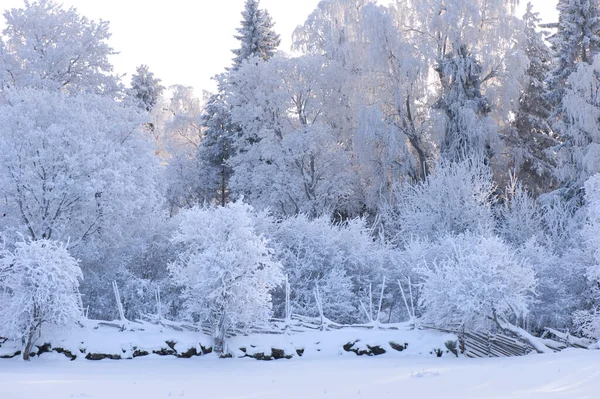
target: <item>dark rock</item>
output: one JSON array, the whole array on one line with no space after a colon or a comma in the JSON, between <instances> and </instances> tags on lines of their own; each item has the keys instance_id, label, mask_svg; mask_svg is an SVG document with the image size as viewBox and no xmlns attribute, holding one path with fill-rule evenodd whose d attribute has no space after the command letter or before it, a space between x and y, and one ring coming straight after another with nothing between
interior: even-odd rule
<instances>
[{"instance_id":1,"label":"dark rock","mask_svg":"<svg viewBox=\"0 0 600 399\"><path fill-rule=\"evenodd\" d=\"M153 350L153 353L161 356L176 355L176 351L172 349L162 348L159 350Z\"/></svg>"},{"instance_id":2,"label":"dark rock","mask_svg":"<svg viewBox=\"0 0 600 399\"><path fill-rule=\"evenodd\" d=\"M54 348L51 350L57 353L62 354L63 354L71 359L72 362L74 360L78 357L70 351L62 348Z\"/></svg>"},{"instance_id":3,"label":"dark rock","mask_svg":"<svg viewBox=\"0 0 600 399\"><path fill-rule=\"evenodd\" d=\"M14 354L10 355L6 355L0 356L0 359L8 359L13 358L17 356L21 355L22 352L20 351L16 351Z\"/></svg>"},{"instance_id":4,"label":"dark rock","mask_svg":"<svg viewBox=\"0 0 600 399\"><path fill-rule=\"evenodd\" d=\"M211 347L207 347L201 346L202 354L207 355L205 354L209 354L213 352L213 348Z\"/></svg>"},{"instance_id":5,"label":"dark rock","mask_svg":"<svg viewBox=\"0 0 600 399\"><path fill-rule=\"evenodd\" d=\"M379 346L371 346L367 345L367 346L374 356L385 354L386 352L384 349Z\"/></svg>"},{"instance_id":6,"label":"dark rock","mask_svg":"<svg viewBox=\"0 0 600 399\"><path fill-rule=\"evenodd\" d=\"M118 355L109 354L93 353L88 353L85 358L88 360L101 360L105 359L120 360L122 356Z\"/></svg>"},{"instance_id":7,"label":"dark rock","mask_svg":"<svg viewBox=\"0 0 600 399\"><path fill-rule=\"evenodd\" d=\"M284 359L282 358L288 359L290 359L294 356L290 355L286 355L284 350L280 349L272 348L271 356L275 359Z\"/></svg>"},{"instance_id":8,"label":"dark rock","mask_svg":"<svg viewBox=\"0 0 600 399\"><path fill-rule=\"evenodd\" d=\"M146 356L150 354L148 353L150 352L142 350L135 348L133 354L132 353L133 358Z\"/></svg>"},{"instance_id":9,"label":"dark rock","mask_svg":"<svg viewBox=\"0 0 600 399\"><path fill-rule=\"evenodd\" d=\"M226 354L222 354L218 357L223 359L228 358L233 358L233 355L230 353L224 353Z\"/></svg>"},{"instance_id":10,"label":"dark rock","mask_svg":"<svg viewBox=\"0 0 600 399\"><path fill-rule=\"evenodd\" d=\"M52 347L50 343L46 343L40 346L36 345L37 349L38 347L37 355L39 356L44 353L48 353L52 351Z\"/></svg>"},{"instance_id":11,"label":"dark rock","mask_svg":"<svg viewBox=\"0 0 600 399\"><path fill-rule=\"evenodd\" d=\"M302 349L296 349L296 353L297 353L299 357L302 357L304 353L304 348L300 348Z\"/></svg>"},{"instance_id":12,"label":"dark rock","mask_svg":"<svg viewBox=\"0 0 600 399\"><path fill-rule=\"evenodd\" d=\"M244 353L248 352L246 351L248 350L244 347L240 347L242 348L239 348L241 352L242 351Z\"/></svg>"},{"instance_id":13,"label":"dark rock","mask_svg":"<svg viewBox=\"0 0 600 399\"><path fill-rule=\"evenodd\" d=\"M394 343L396 342L390 341L392 342L389 342L391 348L397 351L403 351L405 348L406 347L400 344Z\"/></svg>"},{"instance_id":14,"label":"dark rock","mask_svg":"<svg viewBox=\"0 0 600 399\"><path fill-rule=\"evenodd\" d=\"M190 358L193 356L198 356L200 355L197 351L196 347L193 347L184 352L177 354L178 359L179 358Z\"/></svg>"}]
</instances>

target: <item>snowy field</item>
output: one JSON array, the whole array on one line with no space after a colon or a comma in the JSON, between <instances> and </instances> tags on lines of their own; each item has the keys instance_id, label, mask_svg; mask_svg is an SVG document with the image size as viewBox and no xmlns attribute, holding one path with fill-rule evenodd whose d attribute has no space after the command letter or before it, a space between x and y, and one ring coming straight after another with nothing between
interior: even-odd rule
<instances>
[{"instance_id":1,"label":"snowy field","mask_svg":"<svg viewBox=\"0 0 600 399\"><path fill-rule=\"evenodd\" d=\"M264 398L441 398L584 398L595 399L600 397L600 351L568 350L561 353L548 355L533 355L517 358L472 359L447 357L437 358L420 356L392 357L358 357L353 354L310 359L300 358L267 362L250 359L220 359L210 356L187 359L181 359L152 356L130 360L75 361L71 362L58 355L45 355L28 363L15 359L0 361L0 399L52 399L75 398L144 399L171 397L237 399Z\"/></svg>"}]
</instances>

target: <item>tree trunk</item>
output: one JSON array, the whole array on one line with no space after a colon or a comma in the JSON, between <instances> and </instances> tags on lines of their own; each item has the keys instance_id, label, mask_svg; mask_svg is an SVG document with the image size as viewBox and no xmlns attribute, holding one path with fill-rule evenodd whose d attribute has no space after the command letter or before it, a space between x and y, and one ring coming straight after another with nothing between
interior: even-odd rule
<instances>
[{"instance_id":1,"label":"tree trunk","mask_svg":"<svg viewBox=\"0 0 600 399\"><path fill-rule=\"evenodd\" d=\"M34 337L37 330L35 326L36 325L32 325L29 330L27 337L27 341L25 347L23 351L23 360L27 360L26 361L30 360L30 355L33 344Z\"/></svg>"},{"instance_id":2,"label":"tree trunk","mask_svg":"<svg viewBox=\"0 0 600 399\"><path fill-rule=\"evenodd\" d=\"M222 315L219 320L216 329L214 336L214 346L213 351L218 354L223 354L224 350L224 346L226 329L226 316Z\"/></svg>"}]
</instances>

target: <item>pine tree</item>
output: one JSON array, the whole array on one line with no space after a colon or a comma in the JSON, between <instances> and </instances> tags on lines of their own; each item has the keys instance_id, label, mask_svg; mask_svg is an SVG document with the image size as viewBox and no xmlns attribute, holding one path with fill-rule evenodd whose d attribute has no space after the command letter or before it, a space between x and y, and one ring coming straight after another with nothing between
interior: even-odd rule
<instances>
[{"instance_id":1,"label":"pine tree","mask_svg":"<svg viewBox=\"0 0 600 399\"><path fill-rule=\"evenodd\" d=\"M165 89L161 84L161 80L155 77L147 65L142 65L136 68L136 73L132 76L130 94L134 98L136 103L143 109L150 112L156 104Z\"/></svg>"},{"instance_id":2,"label":"pine tree","mask_svg":"<svg viewBox=\"0 0 600 399\"><path fill-rule=\"evenodd\" d=\"M525 39L525 53L529 61L529 65L526 72L525 90L519 99L519 109L512 127L506 136L506 142L510 148L514 163L519 179L532 193L537 194L548 191L555 183L553 173L555 162L546 150L557 144L548 121L551 114L552 108L547 98L546 86L544 82L550 71L552 55L550 50L543 38L544 32L538 31L538 25L541 20L538 13L533 11L532 3L528 3L526 12L523 18Z\"/></svg>"},{"instance_id":3,"label":"pine tree","mask_svg":"<svg viewBox=\"0 0 600 399\"><path fill-rule=\"evenodd\" d=\"M233 50L235 56L233 69L236 70L243 61L253 57L259 57L266 61L274 55L280 43L280 36L273 30L274 24L267 10L259 9L259 0L247 0L242 15L241 27L237 29L239 35L235 36L241 43L241 48Z\"/></svg>"},{"instance_id":4,"label":"pine tree","mask_svg":"<svg viewBox=\"0 0 600 399\"><path fill-rule=\"evenodd\" d=\"M238 70L242 62L253 57L258 57L266 61L273 57L280 42L280 37L273 29L274 24L268 12L259 8L259 0L247 0L242 15L241 27L237 29L239 35L234 36L241 42L240 48L232 51L235 55L232 67L227 72L216 77L219 84L218 92L210 97L203 118L202 126L206 128L205 137L199 148L197 155L208 170L203 175L206 184L215 194L215 201L223 206L230 200L229 181L232 171L227 162L234 152L233 141L240 133L240 127L231 121L231 106L226 102L227 90L235 90L235 87L228 87L228 76Z\"/></svg>"}]
</instances>

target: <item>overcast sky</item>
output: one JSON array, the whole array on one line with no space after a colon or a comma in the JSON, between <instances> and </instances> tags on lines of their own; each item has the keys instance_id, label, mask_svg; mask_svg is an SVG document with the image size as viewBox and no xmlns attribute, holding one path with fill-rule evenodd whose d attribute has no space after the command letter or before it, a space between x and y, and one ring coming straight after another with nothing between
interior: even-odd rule
<instances>
[{"instance_id":1,"label":"overcast sky","mask_svg":"<svg viewBox=\"0 0 600 399\"><path fill-rule=\"evenodd\" d=\"M214 89L210 78L230 65L232 57L231 50L239 45L233 37L240 22L244 0L62 0L58 1L68 7L74 6L85 16L93 20L102 19L110 21L112 35L111 46L121 53L112 60L118 73L127 73L125 80L129 84L131 74L139 64L147 64L157 77L162 79L164 85L182 84L195 87L199 95L203 89ZM261 0L261 8L268 9L276 24L275 28L282 38L282 51L289 51L292 33L296 26L301 25L320 0ZM556 18L556 0L530 0L546 22L553 22ZM0 4L3 9L22 7L23 0L2 0ZM389 2L382 0L382 4Z\"/></svg>"}]
</instances>

